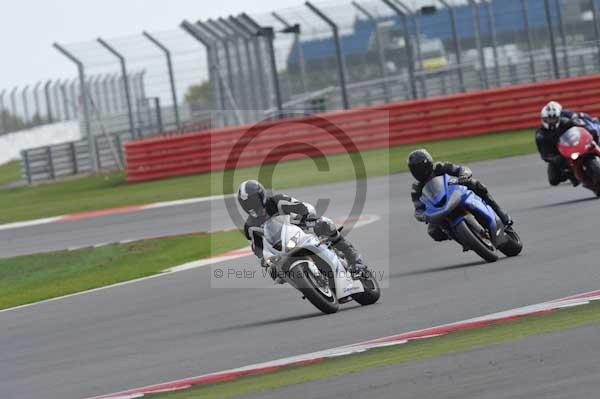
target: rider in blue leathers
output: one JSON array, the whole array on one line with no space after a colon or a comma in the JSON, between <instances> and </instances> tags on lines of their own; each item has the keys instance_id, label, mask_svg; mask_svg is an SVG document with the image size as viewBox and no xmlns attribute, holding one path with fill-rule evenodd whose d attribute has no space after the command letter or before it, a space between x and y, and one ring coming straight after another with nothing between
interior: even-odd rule
<instances>
[{"instance_id":1,"label":"rider in blue leathers","mask_svg":"<svg viewBox=\"0 0 600 399\"><path fill-rule=\"evenodd\" d=\"M412 186L411 197L415 210L415 218L419 221L424 222L428 222L426 215L424 214L425 206L421 201L422 192L424 185L434 177L447 174L458 178L459 182L480 197L493 209L505 226L510 227L513 223L512 219L499 205L493 198L485 185L472 177L472 172L468 167L446 162L434 162L432 156L424 149L420 149L409 153L408 162L409 169L416 180ZM429 224L428 229L428 234L436 241L442 241L450 239L440 226Z\"/></svg>"}]
</instances>

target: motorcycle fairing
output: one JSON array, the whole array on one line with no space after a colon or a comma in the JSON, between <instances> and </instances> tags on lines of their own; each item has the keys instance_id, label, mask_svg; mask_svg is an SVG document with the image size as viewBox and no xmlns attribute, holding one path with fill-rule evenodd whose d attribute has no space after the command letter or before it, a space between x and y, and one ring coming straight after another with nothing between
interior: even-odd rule
<instances>
[{"instance_id":1,"label":"motorcycle fairing","mask_svg":"<svg viewBox=\"0 0 600 399\"><path fill-rule=\"evenodd\" d=\"M292 257L294 253L303 250L307 250L317 256L329 265L333 273L336 296L338 300L351 295L364 292L364 287L361 281L353 279L350 273L345 269L337 255L326 245L322 244L314 234L308 234L297 226L290 223L290 219L286 216L278 216L269 221L275 234L265 234L263 249L263 257L268 258L274 256L280 256L284 255ZM291 238L295 236L299 231L300 233L296 248L290 251L286 251L286 244ZM296 267L303 263L301 262L293 262L285 272L290 272ZM281 244L281 251L275 247L270 241L278 240ZM270 230L265 223L266 233ZM268 235L270 240L266 239Z\"/></svg>"},{"instance_id":2,"label":"motorcycle fairing","mask_svg":"<svg viewBox=\"0 0 600 399\"><path fill-rule=\"evenodd\" d=\"M476 216L480 216L485 222L490 231L495 233L498 227L496 214L482 199L466 187L458 184L449 184L450 175L443 175L432 178L423 188L423 194L420 199L426 206L424 213L433 220L448 216L457 206L461 205ZM461 214L451 220L451 226L453 227L464 221L465 215Z\"/></svg>"}]
</instances>

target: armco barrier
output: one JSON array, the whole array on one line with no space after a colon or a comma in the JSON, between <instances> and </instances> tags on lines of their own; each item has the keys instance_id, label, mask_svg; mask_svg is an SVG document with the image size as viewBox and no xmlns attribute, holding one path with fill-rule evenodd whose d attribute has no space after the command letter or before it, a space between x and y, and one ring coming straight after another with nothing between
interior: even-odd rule
<instances>
[{"instance_id":1,"label":"armco barrier","mask_svg":"<svg viewBox=\"0 0 600 399\"><path fill-rule=\"evenodd\" d=\"M269 122L258 125L239 126L129 142L125 145L126 153L128 181L135 182L262 164L287 159L301 158L310 155L333 154L351 150L362 150L427 141L530 128L539 125L539 112L543 104L551 99L561 102L567 107L592 114L600 114L600 74L584 77L513 86L470 93L369 107ZM235 164L227 163L233 154L239 158Z\"/></svg>"}]
</instances>

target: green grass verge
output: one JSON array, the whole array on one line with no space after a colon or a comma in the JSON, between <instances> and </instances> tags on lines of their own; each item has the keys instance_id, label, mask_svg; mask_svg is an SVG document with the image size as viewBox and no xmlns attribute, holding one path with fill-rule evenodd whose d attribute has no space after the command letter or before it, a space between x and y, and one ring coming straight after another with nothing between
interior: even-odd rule
<instances>
[{"instance_id":1,"label":"green grass verge","mask_svg":"<svg viewBox=\"0 0 600 399\"><path fill-rule=\"evenodd\" d=\"M0 259L0 309L3 309L34 302L156 274L167 268L246 246L247 242L239 230L206 234L196 234L133 242L126 244L112 244L103 247L29 255L11 258Z\"/></svg>"},{"instance_id":2,"label":"green grass verge","mask_svg":"<svg viewBox=\"0 0 600 399\"><path fill-rule=\"evenodd\" d=\"M465 351L494 344L512 341L530 336L550 333L589 324L600 323L600 303L559 310L554 312L526 317L513 321L494 324L479 329L457 332L441 337L412 341L407 344L372 350L364 353L335 358L303 366L290 366L269 374L242 377L233 381L201 386L173 393L150 395L152 399L224 399L308 382L417 360L422 360L446 354Z\"/></svg>"},{"instance_id":3,"label":"green grass verge","mask_svg":"<svg viewBox=\"0 0 600 399\"><path fill-rule=\"evenodd\" d=\"M33 187L22 187L2 190L0 197L0 223L4 223L114 207L230 193L233 189L223 187L224 173L234 173L234 189L240 181L261 175L261 167L250 167L231 172L220 172L128 185L123 174L95 176ZM368 177L378 176L406 171L406 155L415 148L426 146L437 159L446 159L458 162L469 162L527 154L536 151L532 135L528 130L519 132L495 134L423 144L399 146L388 149L366 151L362 153ZM329 171L319 172L314 161L306 159L265 166L262 171L267 175L273 171L272 187L277 189L335 182L354 179L355 174L350 157L346 154L327 157Z\"/></svg>"},{"instance_id":4,"label":"green grass verge","mask_svg":"<svg viewBox=\"0 0 600 399\"><path fill-rule=\"evenodd\" d=\"M19 181L21 178L21 169L19 161L13 161L0 165L0 187L1 187L7 184Z\"/></svg>"}]
</instances>

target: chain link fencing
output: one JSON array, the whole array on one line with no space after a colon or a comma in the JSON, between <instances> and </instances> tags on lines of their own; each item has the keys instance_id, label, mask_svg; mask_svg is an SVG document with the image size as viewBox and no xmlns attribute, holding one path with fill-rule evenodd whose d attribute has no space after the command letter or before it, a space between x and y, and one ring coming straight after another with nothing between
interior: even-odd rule
<instances>
[{"instance_id":1,"label":"chain link fencing","mask_svg":"<svg viewBox=\"0 0 600 399\"><path fill-rule=\"evenodd\" d=\"M18 116L27 124L77 118L81 123L82 140L78 145L80 158L59 146L56 157L46 147L24 153L24 175L29 182L86 171L123 167L121 146L124 141L166 133L175 133L251 123L267 119L394 102L595 73L600 70L600 31L597 0L422 0L345 0L308 2L304 5L260 15L250 13L207 20L185 20L178 29L57 46L79 67L79 78L0 92L0 104L3 120ZM63 168L52 165L60 152ZM69 162L64 159L81 159L80 164Z\"/></svg>"}]
</instances>

